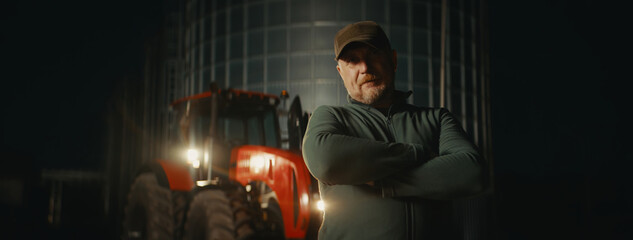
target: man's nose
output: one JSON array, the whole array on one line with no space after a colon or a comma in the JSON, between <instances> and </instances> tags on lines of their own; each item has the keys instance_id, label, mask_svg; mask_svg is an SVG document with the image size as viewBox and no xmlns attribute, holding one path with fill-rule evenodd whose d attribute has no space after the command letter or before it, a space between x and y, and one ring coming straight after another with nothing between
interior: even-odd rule
<instances>
[{"instance_id":1,"label":"man's nose","mask_svg":"<svg viewBox=\"0 0 633 240\"><path fill-rule=\"evenodd\" d=\"M371 71L370 65L367 60L368 59L360 59L358 65L357 65L360 72L364 74L369 73L370 69Z\"/></svg>"}]
</instances>

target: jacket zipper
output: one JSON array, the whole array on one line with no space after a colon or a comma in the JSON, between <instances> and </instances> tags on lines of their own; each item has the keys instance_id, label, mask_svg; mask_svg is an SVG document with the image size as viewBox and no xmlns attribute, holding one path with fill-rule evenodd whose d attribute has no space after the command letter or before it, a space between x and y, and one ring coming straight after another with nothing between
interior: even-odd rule
<instances>
[{"instance_id":1,"label":"jacket zipper","mask_svg":"<svg viewBox=\"0 0 633 240\"><path fill-rule=\"evenodd\" d=\"M389 108L387 114L387 122L386 120L389 130L390 130L394 141L397 141L396 131L395 130L392 123L392 116L391 112L394 105L393 103Z\"/></svg>"},{"instance_id":2,"label":"jacket zipper","mask_svg":"<svg viewBox=\"0 0 633 240\"><path fill-rule=\"evenodd\" d=\"M409 200L406 200L405 204L406 226L406 239L410 240L414 240L415 238L415 232L414 225L415 227L414 210L413 211L414 206L413 203ZM392 123L392 116L391 112L393 107L393 103L389 108L387 114L387 121L386 121L390 131L391 131L394 141L397 141L396 131L395 130Z\"/></svg>"},{"instance_id":3,"label":"jacket zipper","mask_svg":"<svg viewBox=\"0 0 633 240\"><path fill-rule=\"evenodd\" d=\"M412 215L413 208L412 210L413 206L412 204L408 199L405 203L405 212L406 232L406 239L408 240L412 240L414 239L413 232L413 213Z\"/></svg>"},{"instance_id":4,"label":"jacket zipper","mask_svg":"<svg viewBox=\"0 0 633 240\"><path fill-rule=\"evenodd\" d=\"M397 142L396 133L392 123L392 117L391 110L392 112L393 103L389 108L387 114L385 118L384 114L377 110L369 107L365 109L367 110L366 111L372 114L374 114L380 118L383 119L384 123L386 124L392 139L387 141L390 141Z\"/></svg>"},{"instance_id":5,"label":"jacket zipper","mask_svg":"<svg viewBox=\"0 0 633 240\"><path fill-rule=\"evenodd\" d=\"M415 240L415 232L414 225L415 227L414 213L413 208L414 208L413 204L410 200L406 200L405 205L405 211L406 233L406 240ZM397 139L396 132L392 123L392 116L391 112L393 107L393 103L389 108L387 114L386 123L388 127L394 142L398 140ZM378 114L382 117L382 113Z\"/></svg>"},{"instance_id":6,"label":"jacket zipper","mask_svg":"<svg viewBox=\"0 0 633 240\"><path fill-rule=\"evenodd\" d=\"M415 238L415 230L414 228L415 224L414 215L413 204L410 200L406 200L405 205L405 211L406 233L406 239L409 240L414 240ZM396 131L395 130L392 123L392 116L391 112L393 107L393 103L389 108L387 113L386 124L387 124L393 138L393 141L397 141ZM382 114L378 115L382 116Z\"/></svg>"},{"instance_id":7,"label":"jacket zipper","mask_svg":"<svg viewBox=\"0 0 633 240\"><path fill-rule=\"evenodd\" d=\"M415 239L415 229L414 206L412 202L411 201L407 201L406 205L407 204L409 205L407 214L409 219L408 233L409 237L408 239L413 240Z\"/></svg>"}]
</instances>

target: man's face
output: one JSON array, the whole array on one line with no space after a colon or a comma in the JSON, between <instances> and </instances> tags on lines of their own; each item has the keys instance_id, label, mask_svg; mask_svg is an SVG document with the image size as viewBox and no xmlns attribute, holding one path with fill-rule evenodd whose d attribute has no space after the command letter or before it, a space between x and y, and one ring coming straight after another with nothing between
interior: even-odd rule
<instances>
[{"instance_id":1,"label":"man's face","mask_svg":"<svg viewBox=\"0 0 633 240\"><path fill-rule=\"evenodd\" d=\"M387 52L376 49L362 43L352 43L344 49L339 57L338 62L337 69L350 96L357 101L374 106L379 106L386 103L393 89L393 84L396 67L396 51Z\"/></svg>"}]
</instances>

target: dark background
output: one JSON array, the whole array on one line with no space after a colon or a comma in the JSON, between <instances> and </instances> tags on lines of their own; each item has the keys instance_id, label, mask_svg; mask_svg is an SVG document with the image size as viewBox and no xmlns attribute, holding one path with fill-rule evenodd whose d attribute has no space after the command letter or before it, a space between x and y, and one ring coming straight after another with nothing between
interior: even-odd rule
<instances>
[{"instance_id":1,"label":"dark background","mask_svg":"<svg viewBox=\"0 0 633 240\"><path fill-rule=\"evenodd\" d=\"M143 46L148 37L155 35L162 21L162 6L155 1L145 0L141 1L110 1L98 4L84 1L13 1L2 10L2 97L4 105L2 131L3 139L2 148L32 159L35 165L46 168L97 168L101 165L102 143L103 116L106 104L117 81L125 76L141 77L145 52Z\"/></svg>"},{"instance_id":2,"label":"dark background","mask_svg":"<svg viewBox=\"0 0 633 240\"><path fill-rule=\"evenodd\" d=\"M509 1L493 0L488 3L490 39L491 94L495 187L495 235L497 239L626 239L633 236L633 182L629 179L632 160L629 115L630 76L626 74L630 63L628 13L630 8L614 1ZM2 159L2 177L20 175L29 179L25 202L19 207L3 207L2 228L21 236L21 231L45 228L39 212L47 210L47 197L39 187L39 171L46 168L97 170L102 169L104 156L104 114L113 90L120 79L141 79L144 41L157 33L161 21L162 6L152 1L110 1L98 3L87 1L45 1L5 3L1 10L2 82L2 142L0 155ZM110 227L100 219L86 219L101 227L86 229L106 237Z\"/></svg>"},{"instance_id":3,"label":"dark background","mask_svg":"<svg viewBox=\"0 0 633 240\"><path fill-rule=\"evenodd\" d=\"M630 77L625 73L630 67L630 42L628 37L627 17L630 7L614 2L590 1L490 1L491 94L494 162L496 185L496 206L498 221L497 235L502 239L625 239L632 237L633 181L629 178L632 165L630 110Z\"/></svg>"},{"instance_id":4,"label":"dark background","mask_svg":"<svg viewBox=\"0 0 633 240\"><path fill-rule=\"evenodd\" d=\"M51 184L41 177L43 169L78 170L90 172L102 172L105 167L106 143L105 139L107 107L113 103L114 92L121 80L138 81L142 78L145 42L157 33L163 20L161 1L143 0L85 1L73 0L51 1L38 0L34 1L5 1L0 8L1 73L2 83L0 98L2 104L0 157L2 162L0 169L0 180L11 179L24 180L24 192L0 193L22 195L21 204L0 204L0 239L117 239L116 219L117 213L111 213L109 219L103 211L102 182L92 182L65 185L63 190L61 226L51 226L47 222Z\"/></svg>"}]
</instances>

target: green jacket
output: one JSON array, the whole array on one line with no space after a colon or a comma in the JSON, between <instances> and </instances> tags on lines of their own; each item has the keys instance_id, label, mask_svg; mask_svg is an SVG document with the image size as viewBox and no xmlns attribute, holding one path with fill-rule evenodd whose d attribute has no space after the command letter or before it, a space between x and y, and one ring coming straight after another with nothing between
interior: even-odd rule
<instances>
[{"instance_id":1,"label":"green jacket","mask_svg":"<svg viewBox=\"0 0 633 240\"><path fill-rule=\"evenodd\" d=\"M303 155L308 169L319 182L320 194L326 206L323 223L319 232L319 239L457 239L453 221L451 200L475 195L483 191L485 163L474 144L469 139L459 123L448 110L441 108L425 108L407 104L403 101L411 93L396 92L400 95L406 95L390 107L386 116L377 109L352 100L346 106L321 106L315 109L309 121L303 144Z\"/></svg>"}]
</instances>

